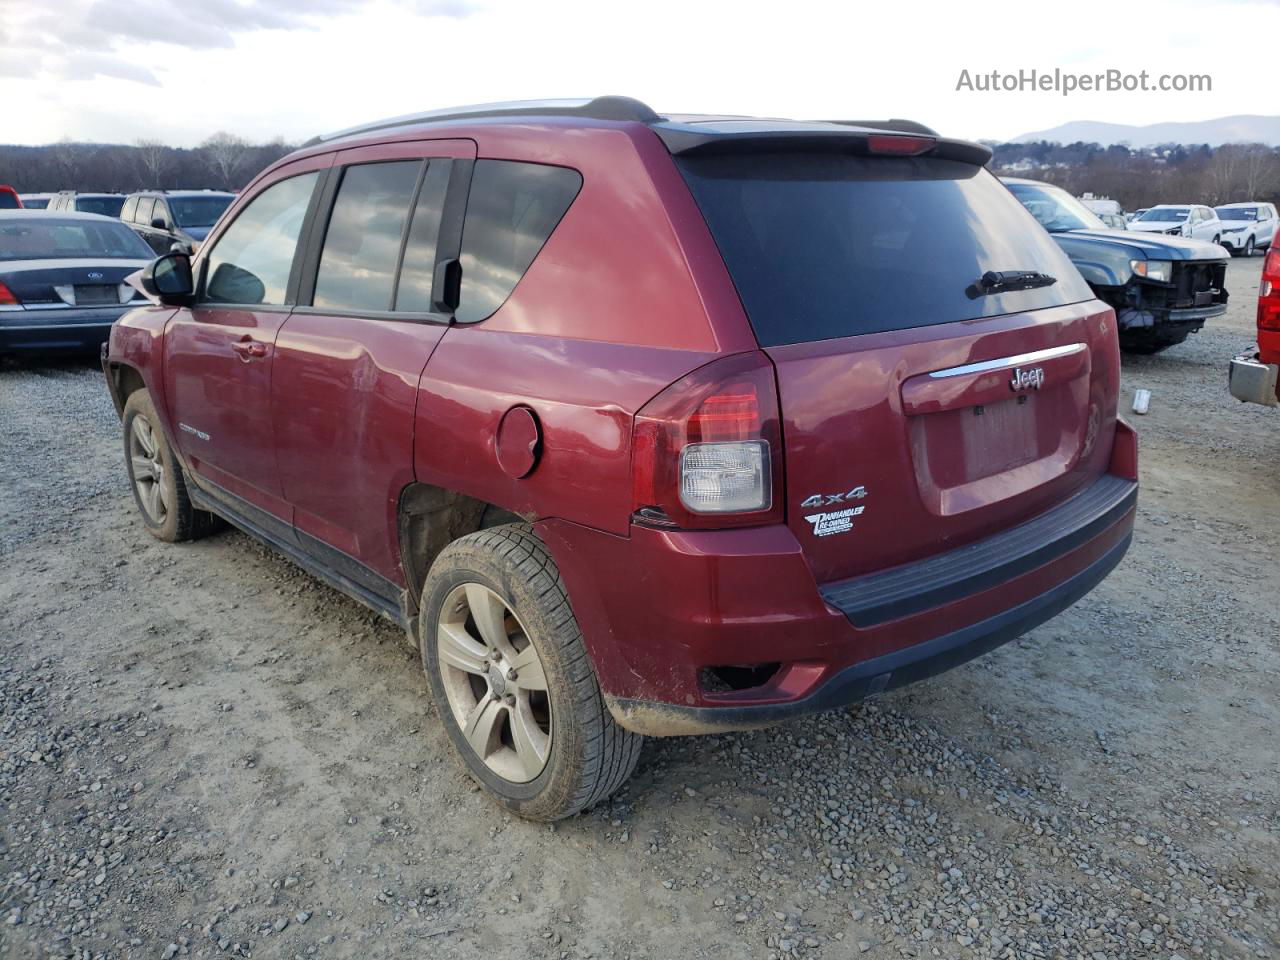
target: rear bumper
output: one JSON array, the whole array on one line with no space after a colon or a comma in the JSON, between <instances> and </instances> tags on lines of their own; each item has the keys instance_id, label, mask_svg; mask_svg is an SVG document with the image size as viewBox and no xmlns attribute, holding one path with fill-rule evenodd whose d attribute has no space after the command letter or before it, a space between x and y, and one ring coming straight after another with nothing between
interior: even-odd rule
<instances>
[{"instance_id":1,"label":"rear bumper","mask_svg":"<svg viewBox=\"0 0 1280 960\"><path fill-rule=\"evenodd\" d=\"M1278 394L1278 381L1280 381L1280 365L1261 362L1257 352L1239 356L1230 361L1229 370L1229 389L1232 396L1241 401L1271 406L1276 406L1280 401Z\"/></svg>"},{"instance_id":2,"label":"rear bumper","mask_svg":"<svg viewBox=\"0 0 1280 960\"><path fill-rule=\"evenodd\" d=\"M868 695L938 673L997 647L1062 611L1100 581L1120 561L1130 542L1135 513L1136 483L1108 473L1080 494L1035 519L983 541L885 572L834 584L815 583L798 541L787 526L708 532L659 531L634 526L629 538L614 537L561 521L545 521L537 525L564 578L608 705L619 724L644 735L698 734L762 726L851 703ZM712 683L714 668L747 666L758 686L746 687ZM1136 464L1121 458L1122 474L1135 476Z\"/></svg>"},{"instance_id":3,"label":"rear bumper","mask_svg":"<svg viewBox=\"0 0 1280 960\"><path fill-rule=\"evenodd\" d=\"M657 731L665 735L710 733L767 726L809 714L835 709L855 703L869 696L919 681L959 666L1022 635L1071 606L1101 582L1122 559L1130 544L1131 532L1126 532L1122 539L1084 569L1044 593L982 621L922 643L860 662L838 671L807 696L781 703L718 707L689 707L620 699L609 702L614 713L625 718L626 725L640 732Z\"/></svg>"},{"instance_id":4,"label":"rear bumper","mask_svg":"<svg viewBox=\"0 0 1280 960\"><path fill-rule=\"evenodd\" d=\"M108 338L113 323L137 304L131 304L118 307L92 308L71 308L64 310L33 310L6 312L0 315L0 351L55 350L97 350Z\"/></svg>"}]
</instances>

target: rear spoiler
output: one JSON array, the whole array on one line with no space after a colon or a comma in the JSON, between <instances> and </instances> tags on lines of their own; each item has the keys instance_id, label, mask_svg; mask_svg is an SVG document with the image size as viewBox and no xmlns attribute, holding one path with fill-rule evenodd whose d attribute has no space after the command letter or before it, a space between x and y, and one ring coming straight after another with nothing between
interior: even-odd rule
<instances>
[{"instance_id":1,"label":"rear spoiler","mask_svg":"<svg viewBox=\"0 0 1280 960\"><path fill-rule=\"evenodd\" d=\"M870 121L865 125L850 120L807 124L745 126L735 129L707 129L712 125L696 124L656 123L650 125L673 155L686 156L738 153L783 152L824 152L869 155L878 153L903 156L927 156L985 166L992 158L991 148L969 141L939 137L925 126L905 121ZM899 139L918 142L919 149L896 150L876 149L873 145Z\"/></svg>"}]
</instances>

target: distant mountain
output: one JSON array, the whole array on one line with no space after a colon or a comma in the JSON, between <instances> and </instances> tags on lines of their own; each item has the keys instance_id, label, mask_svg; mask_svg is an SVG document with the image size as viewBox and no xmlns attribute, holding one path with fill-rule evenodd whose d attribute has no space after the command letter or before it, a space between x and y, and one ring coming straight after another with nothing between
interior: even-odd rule
<instances>
[{"instance_id":1,"label":"distant mountain","mask_svg":"<svg viewBox=\"0 0 1280 960\"><path fill-rule=\"evenodd\" d=\"M1167 143L1220 145L1224 143L1255 142L1280 147L1280 116L1238 115L1201 121L1167 122L1141 126L1088 121L1074 121L1046 130L1028 133L1015 137L1011 142L1045 141L1062 143L1095 142L1104 146L1121 143L1137 148Z\"/></svg>"}]
</instances>

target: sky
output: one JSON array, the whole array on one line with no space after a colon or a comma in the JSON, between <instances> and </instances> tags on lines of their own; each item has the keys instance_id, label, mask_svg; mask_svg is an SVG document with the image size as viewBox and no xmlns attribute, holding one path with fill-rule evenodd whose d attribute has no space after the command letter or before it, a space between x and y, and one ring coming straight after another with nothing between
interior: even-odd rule
<instances>
[{"instance_id":1,"label":"sky","mask_svg":"<svg viewBox=\"0 0 1280 960\"><path fill-rule=\"evenodd\" d=\"M456 105L512 100L624 94L643 100L659 112L714 112L815 119L904 117L919 120L950 136L1002 139L1080 119L1137 124L1244 114L1280 114L1280 58L1266 52L1280 30L1280 0L1169 0L1132 6L1111 0L1072 0L1070 4L1021 2L760 2L516 0L0 0L0 141L36 144L65 140L131 143L145 138L188 147L221 130L258 142L281 138L290 142L380 118ZM961 75L1032 70L1204 73L1212 76L1212 92L995 93L956 89Z\"/></svg>"}]
</instances>

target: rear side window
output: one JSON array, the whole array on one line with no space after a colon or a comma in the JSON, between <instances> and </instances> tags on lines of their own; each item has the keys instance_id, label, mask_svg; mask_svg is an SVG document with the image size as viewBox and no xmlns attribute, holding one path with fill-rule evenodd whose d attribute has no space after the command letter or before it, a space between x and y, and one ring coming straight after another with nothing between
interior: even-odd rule
<instances>
[{"instance_id":1,"label":"rear side window","mask_svg":"<svg viewBox=\"0 0 1280 960\"><path fill-rule=\"evenodd\" d=\"M318 176L312 171L273 184L254 197L218 239L208 257L206 300L217 303L284 305L299 235Z\"/></svg>"},{"instance_id":2,"label":"rear side window","mask_svg":"<svg viewBox=\"0 0 1280 960\"><path fill-rule=\"evenodd\" d=\"M139 198L134 221L145 226L150 226L154 204L154 198L148 197Z\"/></svg>"},{"instance_id":3,"label":"rear side window","mask_svg":"<svg viewBox=\"0 0 1280 960\"><path fill-rule=\"evenodd\" d=\"M926 326L1043 308L1091 299L1092 293L1064 253L1014 197L991 174L970 164L933 158L864 157L834 154L761 153L676 158L715 239L762 347ZM1054 284L1027 290L981 293L975 283L988 271L1036 271L1057 278Z\"/></svg>"},{"instance_id":4,"label":"rear side window","mask_svg":"<svg viewBox=\"0 0 1280 960\"><path fill-rule=\"evenodd\" d=\"M345 170L330 219L319 264L313 306L331 309L382 311L391 310L394 283L405 226L423 165L421 161L413 160L351 166Z\"/></svg>"},{"instance_id":5,"label":"rear side window","mask_svg":"<svg viewBox=\"0 0 1280 960\"><path fill-rule=\"evenodd\" d=\"M459 305L455 318L460 322L475 322L489 317L504 303L574 200L583 181L579 172L568 168L500 160L478 160L475 165L464 222L460 259L462 271Z\"/></svg>"},{"instance_id":6,"label":"rear side window","mask_svg":"<svg viewBox=\"0 0 1280 960\"><path fill-rule=\"evenodd\" d=\"M421 187L411 222L393 309L403 312L430 312L435 308L432 299L432 287L438 238L444 202L448 186L452 161L438 159L431 161Z\"/></svg>"},{"instance_id":7,"label":"rear side window","mask_svg":"<svg viewBox=\"0 0 1280 960\"><path fill-rule=\"evenodd\" d=\"M138 204L138 199L135 195L127 199L123 205L121 210L120 219L127 221L132 221L136 212Z\"/></svg>"},{"instance_id":8,"label":"rear side window","mask_svg":"<svg viewBox=\"0 0 1280 960\"><path fill-rule=\"evenodd\" d=\"M19 207L19 203L17 195L6 190L0 190L0 209L15 209Z\"/></svg>"}]
</instances>

